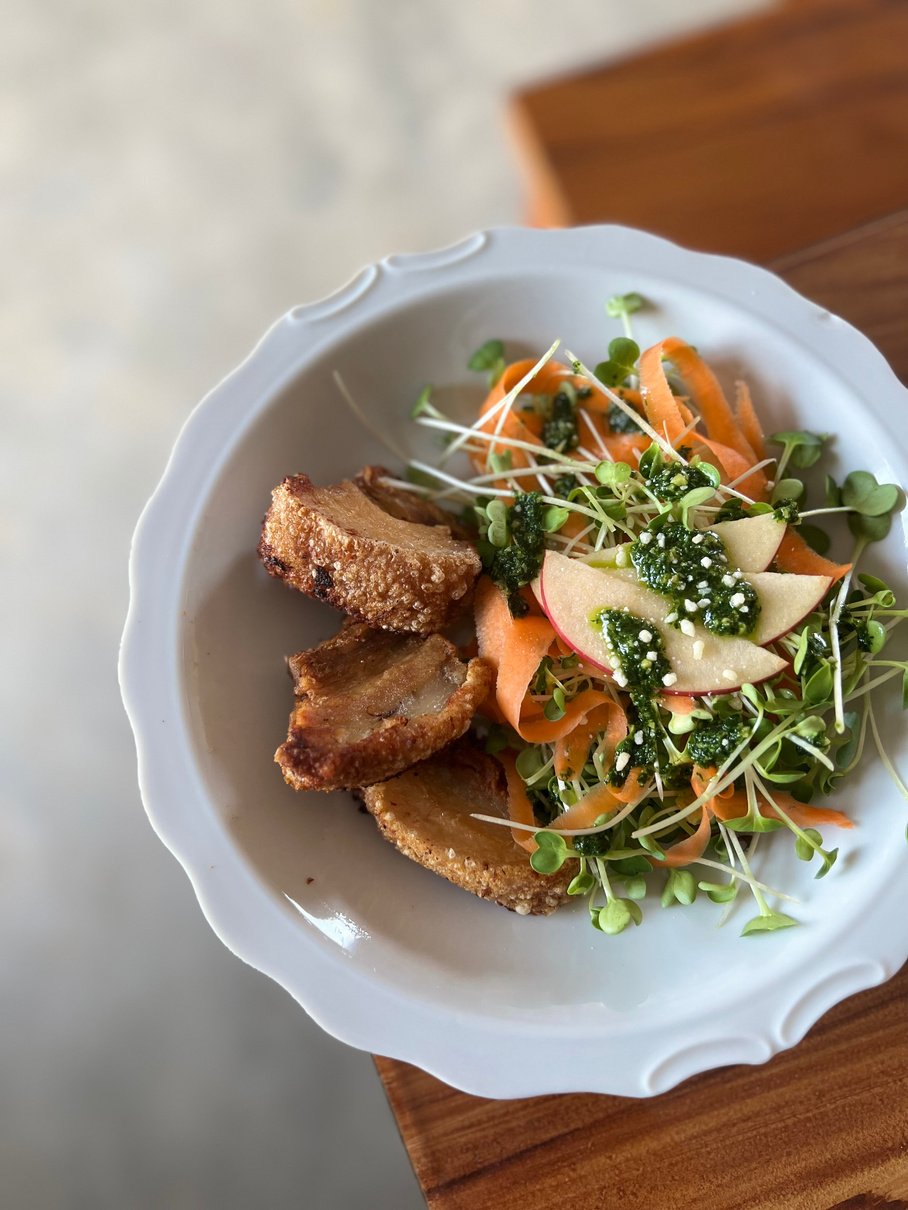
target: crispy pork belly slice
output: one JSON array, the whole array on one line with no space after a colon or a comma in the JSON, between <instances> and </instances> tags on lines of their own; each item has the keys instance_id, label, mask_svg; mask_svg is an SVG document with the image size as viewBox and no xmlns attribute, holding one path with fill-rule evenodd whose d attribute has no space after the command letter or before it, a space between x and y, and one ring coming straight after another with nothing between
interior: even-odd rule
<instances>
[{"instance_id":1,"label":"crispy pork belly slice","mask_svg":"<svg viewBox=\"0 0 908 1210\"><path fill-rule=\"evenodd\" d=\"M291 715L287 740L274 754L287 782L296 789L328 790L355 787L390 777L429 756L465 732L477 708L490 690L493 672L482 658L463 663L455 647L440 635L426 637L373 630L359 623L348 623L336 636L314 649L297 653L288 662L298 700Z\"/></svg>"},{"instance_id":2,"label":"crispy pork belly slice","mask_svg":"<svg viewBox=\"0 0 908 1210\"><path fill-rule=\"evenodd\" d=\"M382 481L394 477L386 467L369 465L363 468L353 481L359 487L386 513L401 520L424 525L448 527L454 536L466 539L469 535L454 514L418 493L392 487Z\"/></svg>"},{"instance_id":3,"label":"crispy pork belly slice","mask_svg":"<svg viewBox=\"0 0 908 1210\"><path fill-rule=\"evenodd\" d=\"M507 817L507 794L504 774L500 764L468 740L462 740L388 781L361 789L359 794L384 836L408 857L468 891L522 914L549 915L567 900L567 886L577 869L572 860L554 875L540 875L530 867L528 854L513 841L511 829L471 819L471 812Z\"/></svg>"},{"instance_id":4,"label":"crispy pork belly slice","mask_svg":"<svg viewBox=\"0 0 908 1210\"><path fill-rule=\"evenodd\" d=\"M480 572L480 559L470 543L454 539L446 526L415 523L387 513L363 488L350 481L326 487L315 487L305 474L286 478L272 493L272 502L264 521L258 552L268 572L311 596L321 599L374 627L427 634L445 627L457 614Z\"/></svg>"}]
</instances>

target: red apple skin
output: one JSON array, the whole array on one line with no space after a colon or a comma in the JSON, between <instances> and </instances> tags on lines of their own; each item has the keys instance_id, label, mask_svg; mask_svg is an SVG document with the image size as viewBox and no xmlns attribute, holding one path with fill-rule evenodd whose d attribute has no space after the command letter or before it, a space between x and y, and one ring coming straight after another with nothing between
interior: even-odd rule
<instances>
[{"instance_id":1,"label":"red apple skin","mask_svg":"<svg viewBox=\"0 0 908 1210\"><path fill-rule=\"evenodd\" d=\"M533 591L546 617L553 627L559 639L572 650L574 650L572 641L559 626L548 606L545 596L542 575L533 583ZM594 658L587 652L577 652L584 664L610 677L613 671L610 667Z\"/></svg>"}]
</instances>

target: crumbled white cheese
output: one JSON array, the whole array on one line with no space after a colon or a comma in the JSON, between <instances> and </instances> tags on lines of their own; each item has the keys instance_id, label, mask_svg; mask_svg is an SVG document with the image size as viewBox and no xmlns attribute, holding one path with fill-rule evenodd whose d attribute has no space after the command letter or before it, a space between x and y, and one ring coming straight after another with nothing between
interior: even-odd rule
<instances>
[{"instance_id":1,"label":"crumbled white cheese","mask_svg":"<svg viewBox=\"0 0 908 1210\"><path fill-rule=\"evenodd\" d=\"M704 539L702 534L696 534L692 540L693 544L698 545L702 543Z\"/></svg>"},{"instance_id":2,"label":"crumbled white cheese","mask_svg":"<svg viewBox=\"0 0 908 1210\"><path fill-rule=\"evenodd\" d=\"M689 637L693 637L695 630L694 624L689 619L683 619L680 624L680 628L682 632Z\"/></svg>"},{"instance_id":3,"label":"crumbled white cheese","mask_svg":"<svg viewBox=\"0 0 908 1210\"><path fill-rule=\"evenodd\" d=\"M671 687L677 682L678 678L676 674L671 671L663 676L662 681L663 685L667 687Z\"/></svg>"},{"instance_id":4,"label":"crumbled white cheese","mask_svg":"<svg viewBox=\"0 0 908 1210\"><path fill-rule=\"evenodd\" d=\"M665 624L671 624L677 621L678 616L676 612L671 612L662 619Z\"/></svg>"},{"instance_id":5,"label":"crumbled white cheese","mask_svg":"<svg viewBox=\"0 0 908 1210\"><path fill-rule=\"evenodd\" d=\"M642 730L637 730L634 735L634 741L635 745L641 745L644 743L645 735Z\"/></svg>"},{"instance_id":6,"label":"crumbled white cheese","mask_svg":"<svg viewBox=\"0 0 908 1210\"><path fill-rule=\"evenodd\" d=\"M685 610L690 613L697 612L698 607L696 603L688 599L685 599L684 604Z\"/></svg>"},{"instance_id":7,"label":"crumbled white cheese","mask_svg":"<svg viewBox=\"0 0 908 1210\"><path fill-rule=\"evenodd\" d=\"M713 562L711 558L705 555L700 561L701 566L707 569L711 567Z\"/></svg>"},{"instance_id":8,"label":"crumbled white cheese","mask_svg":"<svg viewBox=\"0 0 908 1210\"><path fill-rule=\"evenodd\" d=\"M733 669L725 668L722 672L722 676L726 681L733 682L738 680L738 674Z\"/></svg>"},{"instance_id":9,"label":"crumbled white cheese","mask_svg":"<svg viewBox=\"0 0 908 1210\"><path fill-rule=\"evenodd\" d=\"M709 599L705 597L697 601L699 608L704 609L708 607L710 603Z\"/></svg>"},{"instance_id":10,"label":"crumbled white cheese","mask_svg":"<svg viewBox=\"0 0 908 1210\"><path fill-rule=\"evenodd\" d=\"M647 629L642 629L639 633L639 638L641 642L646 643L650 643L653 637L652 632Z\"/></svg>"},{"instance_id":11,"label":"crumbled white cheese","mask_svg":"<svg viewBox=\"0 0 908 1210\"><path fill-rule=\"evenodd\" d=\"M725 574L722 578L722 584L726 587L733 587L735 583L734 577L730 574Z\"/></svg>"},{"instance_id":12,"label":"crumbled white cheese","mask_svg":"<svg viewBox=\"0 0 908 1210\"><path fill-rule=\"evenodd\" d=\"M639 535L639 540L642 545L647 545L652 541L653 535L649 531L645 531Z\"/></svg>"},{"instance_id":13,"label":"crumbled white cheese","mask_svg":"<svg viewBox=\"0 0 908 1210\"><path fill-rule=\"evenodd\" d=\"M613 673L615 682L622 688L627 686L628 682L627 678L623 672L619 669Z\"/></svg>"},{"instance_id":14,"label":"crumbled white cheese","mask_svg":"<svg viewBox=\"0 0 908 1210\"><path fill-rule=\"evenodd\" d=\"M661 549L665 549L666 541L665 534L660 532L657 536L657 544Z\"/></svg>"},{"instance_id":15,"label":"crumbled white cheese","mask_svg":"<svg viewBox=\"0 0 908 1210\"><path fill-rule=\"evenodd\" d=\"M704 650L704 644L703 640L696 640L693 646L692 654L694 659L698 661L702 659Z\"/></svg>"},{"instance_id":16,"label":"crumbled white cheese","mask_svg":"<svg viewBox=\"0 0 908 1210\"><path fill-rule=\"evenodd\" d=\"M621 773L630 761L630 754L627 752L622 752L616 757L615 766L617 772Z\"/></svg>"},{"instance_id":17,"label":"crumbled white cheese","mask_svg":"<svg viewBox=\"0 0 908 1210\"><path fill-rule=\"evenodd\" d=\"M650 650L646 652L646 657L648 661L655 662L658 657L658 653L654 650Z\"/></svg>"},{"instance_id":18,"label":"crumbled white cheese","mask_svg":"<svg viewBox=\"0 0 908 1210\"><path fill-rule=\"evenodd\" d=\"M737 592L731 596L729 603L732 607L737 608L745 604L746 600L745 594L741 592Z\"/></svg>"}]
</instances>

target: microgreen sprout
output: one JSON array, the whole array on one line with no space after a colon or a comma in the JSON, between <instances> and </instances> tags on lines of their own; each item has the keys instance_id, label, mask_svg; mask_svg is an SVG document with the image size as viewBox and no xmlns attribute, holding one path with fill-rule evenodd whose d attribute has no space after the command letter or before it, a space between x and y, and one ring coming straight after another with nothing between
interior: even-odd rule
<instances>
[{"instance_id":1,"label":"microgreen sprout","mask_svg":"<svg viewBox=\"0 0 908 1210\"><path fill-rule=\"evenodd\" d=\"M469 370L476 372L486 372L488 379L489 386L493 387L501 376L506 366L504 345L502 341L497 339L490 339L482 344L472 355L467 364Z\"/></svg>"},{"instance_id":2,"label":"microgreen sprout","mask_svg":"<svg viewBox=\"0 0 908 1210\"><path fill-rule=\"evenodd\" d=\"M606 312L609 317L621 319L627 337L632 338L630 315L646 308L648 304L645 298L637 292L629 292L624 294L610 297L606 304Z\"/></svg>"},{"instance_id":3,"label":"microgreen sprout","mask_svg":"<svg viewBox=\"0 0 908 1210\"><path fill-rule=\"evenodd\" d=\"M596 377L607 386L615 387L624 383L636 374L636 365L640 355L640 350L636 342L627 337L617 337L610 342L608 349L608 358L597 365L594 372Z\"/></svg>"},{"instance_id":4,"label":"microgreen sprout","mask_svg":"<svg viewBox=\"0 0 908 1210\"><path fill-rule=\"evenodd\" d=\"M778 461L775 480L781 480L789 462L799 469L808 469L817 463L822 455L825 442L829 440L829 434L818 434L806 431L786 431L774 433L767 438L770 443L783 445L783 451Z\"/></svg>"},{"instance_id":5,"label":"microgreen sprout","mask_svg":"<svg viewBox=\"0 0 908 1210\"><path fill-rule=\"evenodd\" d=\"M538 846L530 858L530 864L535 871L541 874L552 874L560 870L569 855L568 847L563 836L556 832L548 831L540 831L535 834L535 839Z\"/></svg>"}]
</instances>

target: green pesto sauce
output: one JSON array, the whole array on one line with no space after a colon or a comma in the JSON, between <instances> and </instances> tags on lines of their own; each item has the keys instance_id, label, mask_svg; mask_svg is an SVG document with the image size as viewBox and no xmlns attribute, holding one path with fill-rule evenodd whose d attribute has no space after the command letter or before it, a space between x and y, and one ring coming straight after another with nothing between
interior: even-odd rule
<instances>
[{"instance_id":1,"label":"green pesto sauce","mask_svg":"<svg viewBox=\"0 0 908 1210\"><path fill-rule=\"evenodd\" d=\"M635 614L618 609L605 609L598 612L594 620L601 628L610 657L611 667L619 684L628 688L630 692L657 693L663 688L663 678L671 673L671 665L664 652L664 643L660 632Z\"/></svg>"},{"instance_id":2,"label":"green pesto sauce","mask_svg":"<svg viewBox=\"0 0 908 1210\"><path fill-rule=\"evenodd\" d=\"M700 723L689 737L686 750L687 756L696 764L707 767L717 767L723 763L744 737L746 729L740 719L735 715L724 717L717 717Z\"/></svg>"},{"instance_id":3,"label":"green pesto sauce","mask_svg":"<svg viewBox=\"0 0 908 1210\"><path fill-rule=\"evenodd\" d=\"M544 422L542 432L543 444L548 448L564 453L576 449L579 443L579 437L577 425L575 397L566 390L561 390L552 397L549 416Z\"/></svg>"},{"instance_id":4,"label":"green pesto sauce","mask_svg":"<svg viewBox=\"0 0 908 1210\"><path fill-rule=\"evenodd\" d=\"M611 432L615 434L638 434L643 431L638 423L630 416L616 403L611 403L608 408L607 417Z\"/></svg>"},{"instance_id":5,"label":"green pesto sauce","mask_svg":"<svg viewBox=\"0 0 908 1210\"><path fill-rule=\"evenodd\" d=\"M692 530L680 522L670 522L647 530L631 545L631 559L641 581L672 601L679 622L684 619L702 625L712 633L723 636L746 636L754 631L761 607L756 592L739 571L731 567L724 544L718 536L709 532Z\"/></svg>"},{"instance_id":6,"label":"green pesto sauce","mask_svg":"<svg viewBox=\"0 0 908 1210\"><path fill-rule=\"evenodd\" d=\"M647 479L647 485L659 501L671 503L680 499L688 492L697 488L713 485L711 479L696 466L685 466L677 461L673 461Z\"/></svg>"},{"instance_id":7,"label":"green pesto sauce","mask_svg":"<svg viewBox=\"0 0 908 1210\"><path fill-rule=\"evenodd\" d=\"M592 857L603 855L608 852L613 839L609 831L584 835L574 836L571 843L575 852L583 856Z\"/></svg>"},{"instance_id":8,"label":"green pesto sauce","mask_svg":"<svg viewBox=\"0 0 908 1210\"><path fill-rule=\"evenodd\" d=\"M615 786L623 785L632 769L638 768L652 773L659 765L659 737L660 723L658 707L652 697L639 691L632 691L629 715L629 729L627 737L616 746L614 762L607 776L608 782Z\"/></svg>"},{"instance_id":9,"label":"green pesto sauce","mask_svg":"<svg viewBox=\"0 0 908 1210\"><path fill-rule=\"evenodd\" d=\"M671 673L671 665L665 654L662 636L657 629L638 616L624 610L606 609L599 612L594 620L601 628L610 657L610 662L617 682L628 690L631 699L630 726L627 737L617 745L614 762L607 778L612 785L623 785L632 769L639 768L652 772L658 765L660 715L653 699L662 689Z\"/></svg>"}]
</instances>

